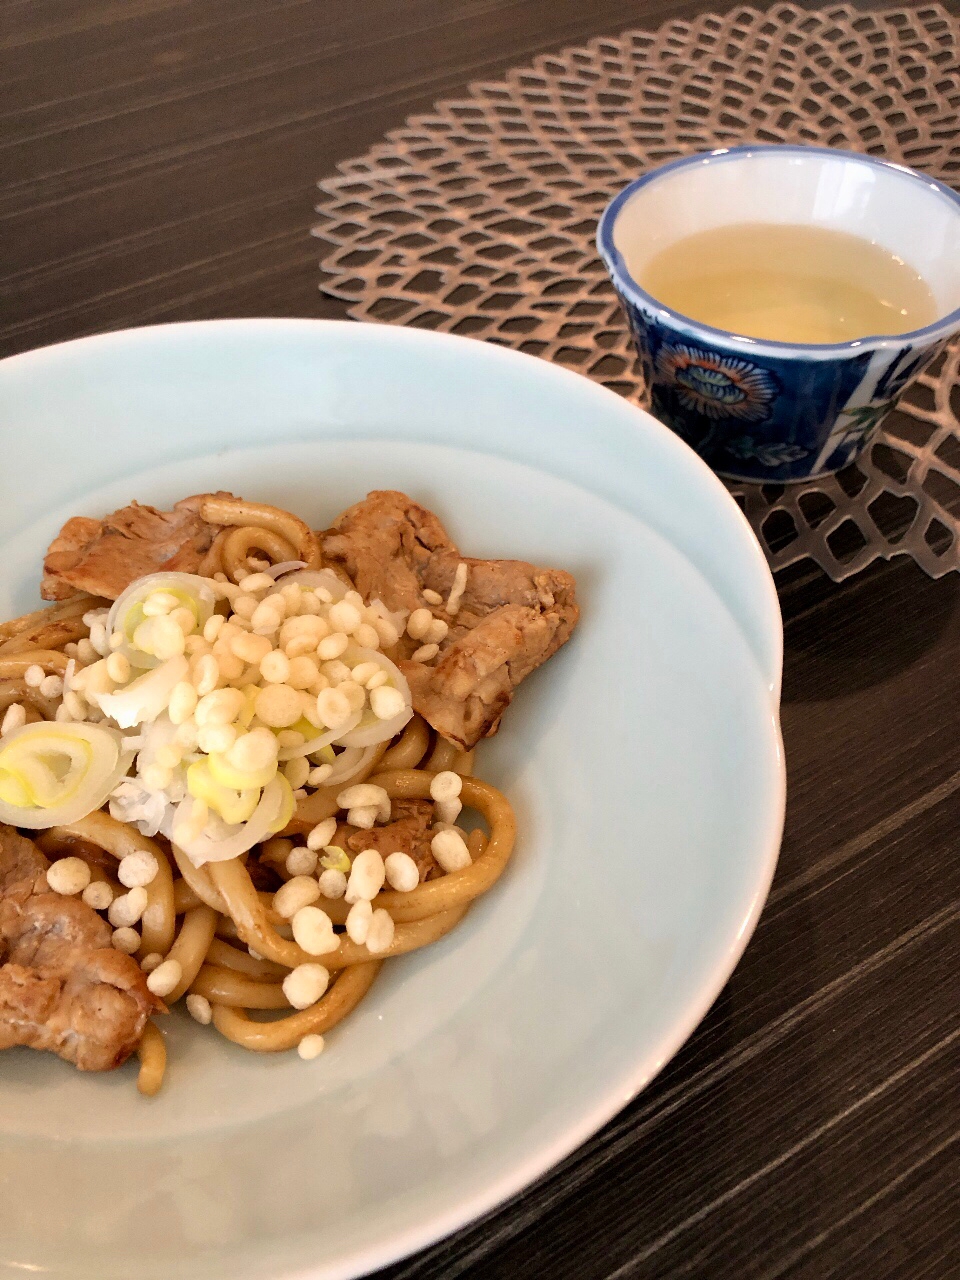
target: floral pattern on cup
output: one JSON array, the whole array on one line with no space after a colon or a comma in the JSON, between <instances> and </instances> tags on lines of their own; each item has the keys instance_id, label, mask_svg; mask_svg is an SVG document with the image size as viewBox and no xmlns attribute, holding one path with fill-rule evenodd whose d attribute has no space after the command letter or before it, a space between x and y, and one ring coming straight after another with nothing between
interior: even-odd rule
<instances>
[{"instance_id":1,"label":"floral pattern on cup","mask_svg":"<svg viewBox=\"0 0 960 1280\"><path fill-rule=\"evenodd\" d=\"M676 387L679 401L687 408L711 418L733 418L756 423L766 418L777 389L776 381L771 374L744 360L720 356L714 353L681 343L674 345L666 343L657 352L655 367L660 379Z\"/></svg>"},{"instance_id":2,"label":"floral pattern on cup","mask_svg":"<svg viewBox=\"0 0 960 1280\"><path fill-rule=\"evenodd\" d=\"M681 436L718 473L737 479L773 482L796 480L833 472L849 464L871 440L907 385L946 345L941 341L868 349L845 349L803 360L788 350L783 356L764 353L750 361L723 349L722 336L713 348L707 330L672 316L668 322L658 310L622 293L620 298L638 349L647 387L647 402L653 413Z\"/></svg>"}]
</instances>

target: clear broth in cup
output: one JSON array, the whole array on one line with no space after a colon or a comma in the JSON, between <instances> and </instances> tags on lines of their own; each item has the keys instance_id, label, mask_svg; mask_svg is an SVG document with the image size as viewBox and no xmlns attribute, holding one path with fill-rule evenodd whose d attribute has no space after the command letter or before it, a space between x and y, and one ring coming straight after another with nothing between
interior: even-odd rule
<instances>
[{"instance_id":1,"label":"clear broth in cup","mask_svg":"<svg viewBox=\"0 0 960 1280\"><path fill-rule=\"evenodd\" d=\"M917 272L892 252L859 236L809 225L742 223L706 230L683 238L661 250L642 267L632 263L628 244L622 247L628 269L644 290L663 305L696 321L743 336L792 343L833 344L873 335L900 334L924 327L937 319L937 306L929 286Z\"/></svg>"}]
</instances>

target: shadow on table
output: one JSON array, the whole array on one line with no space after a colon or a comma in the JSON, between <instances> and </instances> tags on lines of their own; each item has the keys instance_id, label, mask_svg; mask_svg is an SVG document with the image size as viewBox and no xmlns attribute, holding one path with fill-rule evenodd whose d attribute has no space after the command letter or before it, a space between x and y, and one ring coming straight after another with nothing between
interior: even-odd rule
<instances>
[{"instance_id":1,"label":"shadow on table","mask_svg":"<svg viewBox=\"0 0 960 1280\"><path fill-rule=\"evenodd\" d=\"M870 688L907 669L936 647L958 626L956 619L960 597L960 575L952 573L938 580L930 579L912 560L901 558L888 563L875 564L856 577L836 585L808 562L787 579L778 579L785 632L783 695L784 703L825 701Z\"/></svg>"}]
</instances>

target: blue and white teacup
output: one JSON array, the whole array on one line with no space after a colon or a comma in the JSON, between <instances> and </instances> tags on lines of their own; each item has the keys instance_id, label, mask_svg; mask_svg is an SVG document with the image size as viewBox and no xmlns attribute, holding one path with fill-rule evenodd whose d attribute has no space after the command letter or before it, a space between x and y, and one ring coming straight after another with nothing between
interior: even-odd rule
<instances>
[{"instance_id":1,"label":"blue and white teacup","mask_svg":"<svg viewBox=\"0 0 960 1280\"><path fill-rule=\"evenodd\" d=\"M662 166L629 185L609 204L599 223L597 244L620 298L641 357L651 409L723 476L750 481L796 481L838 471L863 451L907 385L960 329L960 196L945 185L905 167L861 154L802 146L748 146L694 155ZM629 243L633 263L697 232L740 223L806 224L859 236L892 251L922 276L934 295L939 317L926 327L894 336L866 336L850 342L818 345L761 340L714 328L668 309L642 289L628 271L621 249Z\"/></svg>"}]
</instances>

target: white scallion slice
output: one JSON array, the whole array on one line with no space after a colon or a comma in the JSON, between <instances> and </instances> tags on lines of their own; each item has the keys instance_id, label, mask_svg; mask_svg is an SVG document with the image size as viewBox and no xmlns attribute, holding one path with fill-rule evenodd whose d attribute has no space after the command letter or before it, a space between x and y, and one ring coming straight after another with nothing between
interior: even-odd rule
<instances>
[{"instance_id":1,"label":"white scallion slice","mask_svg":"<svg viewBox=\"0 0 960 1280\"><path fill-rule=\"evenodd\" d=\"M160 659L136 647L133 642L134 633L144 618L143 605L154 592L164 592L173 595L181 606L188 608L196 619L195 631L200 631L213 612L216 601L215 592L205 579L197 575L173 572L152 574L135 580L114 602L107 621L108 636L119 630L125 638L120 650L136 668L151 669L159 665Z\"/></svg>"},{"instance_id":2,"label":"white scallion slice","mask_svg":"<svg viewBox=\"0 0 960 1280\"><path fill-rule=\"evenodd\" d=\"M259 789L265 787L277 772L277 765L275 760L258 770L242 770L231 764L227 754L211 753L206 758L210 774L215 781L225 787L238 791L254 788Z\"/></svg>"},{"instance_id":3,"label":"white scallion slice","mask_svg":"<svg viewBox=\"0 0 960 1280\"><path fill-rule=\"evenodd\" d=\"M189 667L187 659L181 655L177 655L113 693L100 695L98 700L101 710L121 728L129 728L142 723L155 720L167 707L172 690L177 683L187 678Z\"/></svg>"},{"instance_id":4,"label":"white scallion slice","mask_svg":"<svg viewBox=\"0 0 960 1280\"><path fill-rule=\"evenodd\" d=\"M366 747L388 740L401 731L413 716L412 699L408 683L398 667L381 652L351 645L344 658L351 667L364 662L375 662L388 674L387 686L397 689L403 696L405 705L402 711L388 720L380 720L369 707L365 709L357 726L346 733L340 733L334 740L340 745L351 747Z\"/></svg>"},{"instance_id":5,"label":"white scallion slice","mask_svg":"<svg viewBox=\"0 0 960 1280\"><path fill-rule=\"evenodd\" d=\"M376 743L366 748L354 747L347 747L336 757L332 771L324 781L322 785L326 787L340 786L349 781L367 765L372 758L376 750Z\"/></svg>"},{"instance_id":6,"label":"white scallion slice","mask_svg":"<svg viewBox=\"0 0 960 1280\"><path fill-rule=\"evenodd\" d=\"M276 585L268 590L267 595L274 594L289 584L296 584L304 590L311 590L318 587L323 588L329 592L334 602L342 599L351 588L329 569L313 570L305 569L288 573L276 581Z\"/></svg>"},{"instance_id":7,"label":"white scallion slice","mask_svg":"<svg viewBox=\"0 0 960 1280\"><path fill-rule=\"evenodd\" d=\"M43 829L75 821L100 808L130 766L134 753L123 749L120 733L108 726L69 722L38 722L8 733L0 748L0 822L31 829Z\"/></svg>"},{"instance_id":8,"label":"white scallion slice","mask_svg":"<svg viewBox=\"0 0 960 1280\"><path fill-rule=\"evenodd\" d=\"M148 790L141 782L135 779L123 778L111 792L109 800L109 814L116 820L133 824L143 835L151 837L161 830L168 811L172 806L165 793Z\"/></svg>"},{"instance_id":9,"label":"white scallion slice","mask_svg":"<svg viewBox=\"0 0 960 1280\"><path fill-rule=\"evenodd\" d=\"M193 797L204 802L228 824L235 825L246 821L254 814L260 799L259 788L236 789L225 785L214 777L206 757L192 763L187 770L187 789Z\"/></svg>"},{"instance_id":10,"label":"white scallion slice","mask_svg":"<svg viewBox=\"0 0 960 1280\"><path fill-rule=\"evenodd\" d=\"M191 797L181 803L182 812L174 816L170 830L172 839L197 867L209 862L228 860L241 855L287 824L292 814L294 806L291 787L283 775L277 774L264 789L259 804L247 822L237 826L228 826L218 822L221 834L215 836L206 830L189 838L183 835L183 819L188 824L193 802Z\"/></svg>"},{"instance_id":11,"label":"white scallion slice","mask_svg":"<svg viewBox=\"0 0 960 1280\"><path fill-rule=\"evenodd\" d=\"M271 566L264 571L268 576L276 580L295 571L307 568L306 562L302 561L286 561Z\"/></svg>"},{"instance_id":12,"label":"white scallion slice","mask_svg":"<svg viewBox=\"0 0 960 1280\"><path fill-rule=\"evenodd\" d=\"M378 598L373 598L368 605L385 620L390 622L396 629L401 636L404 630L405 624L409 616L409 610L392 611Z\"/></svg>"},{"instance_id":13,"label":"white scallion slice","mask_svg":"<svg viewBox=\"0 0 960 1280\"><path fill-rule=\"evenodd\" d=\"M319 751L324 747L341 740L343 734L348 732L361 723L362 713L357 711L341 724L297 746L281 748L278 754L279 760L283 762L295 758L312 754Z\"/></svg>"}]
</instances>

